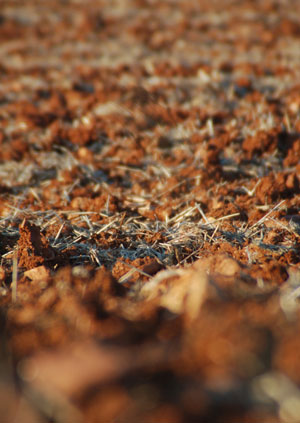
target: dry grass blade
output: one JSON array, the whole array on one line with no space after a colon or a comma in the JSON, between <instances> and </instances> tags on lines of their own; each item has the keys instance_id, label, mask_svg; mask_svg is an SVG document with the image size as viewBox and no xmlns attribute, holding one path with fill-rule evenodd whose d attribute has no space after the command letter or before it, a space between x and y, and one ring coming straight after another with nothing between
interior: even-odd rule
<instances>
[{"instance_id":1,"label":"dry grass blade","mask_svg":"<svg viewBox=\"0 0 300 423\"><path fill-rule=\"evenodd\" d=\"M240 215L240 213L233 213L225 216L223 216L219 218L210 220L208 224L210 225L216 223L229 219L233 217L236 217Z\"/></svg>"},{"instance_id":2,"label":"dry grass blade","mask_svg":"<svg viewBox=\"0 0 300 423\"><path fill-rule=\"evenodd\" d=\"M118 281L120 284L128 282L128 281L132 275L136 272L140 273L142 275L148 277L146 278L151 278L151 275L150 275L138 268L134 266L129 263L123 263L127 266L131 268L127 273L118 279Z\"/></svg>"},{"instance_id":3,"label":"dry grass blade","mask_svg":"<svg viewBox=\"0 0 300 423\"><path fill-rule=\"evenodd\" d=\"M16 247L13 254L13 262L12 281L12 301L15 302L17 301L17 286L18 268L18 248Z\"/></svg>"}]
</instances>

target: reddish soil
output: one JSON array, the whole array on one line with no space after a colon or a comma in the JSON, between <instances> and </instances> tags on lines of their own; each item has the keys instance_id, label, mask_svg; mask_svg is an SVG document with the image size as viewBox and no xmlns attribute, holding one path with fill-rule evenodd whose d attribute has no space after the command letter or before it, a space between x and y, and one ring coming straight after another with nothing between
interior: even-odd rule
<instances>
[{"instance_id":1,"label":"reddish soil","mask_svg":"<svg viewBox=\"0 0 300 423\"><path fill-rule=\"evenodd\" d=\"M43 423L199 423L300 423L300 309L300 22L300 3L291 0L245 1L158 1L154 0L20 1L2 0L0 11L0 262L0 309L1 331L0 372L0 413L2 422Z\"/></svg>"}]
</instances>

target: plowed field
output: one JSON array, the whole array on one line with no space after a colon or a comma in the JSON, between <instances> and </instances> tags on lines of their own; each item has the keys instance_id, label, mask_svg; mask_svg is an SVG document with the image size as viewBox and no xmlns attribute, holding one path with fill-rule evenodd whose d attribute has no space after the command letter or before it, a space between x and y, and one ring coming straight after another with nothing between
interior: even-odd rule
<instances>
[{"instance_id":1,"label":"plowed field","mask_svg":"<svg viewBox=\"0 0 300 423\"><path fill-rule=\"evenodd\" d=\"M156 0L17 1L1 0L0 11L0 322L0 422L7 423L300 423L300 71L300 2L291 0L200 1Z\"/></svg>"}]
</instances>

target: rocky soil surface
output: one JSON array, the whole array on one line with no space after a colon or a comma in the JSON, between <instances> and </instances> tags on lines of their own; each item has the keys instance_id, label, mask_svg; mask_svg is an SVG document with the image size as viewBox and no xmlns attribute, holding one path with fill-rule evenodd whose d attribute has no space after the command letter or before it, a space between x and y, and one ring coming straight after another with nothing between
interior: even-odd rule
<instances>
[{"instance_id":1,"label":"rocky soil surface","mask_svg":"<svg viewBox=\"0 0 300 423\"><path fill-rule=\"evenodd\" d=\"M289 0L202 1L156 0L17 1L2 0L0 10L0 311L0 412L2 422L45 423L300 423L300 309L300 2Z\"/></svg>"}]
</instances>

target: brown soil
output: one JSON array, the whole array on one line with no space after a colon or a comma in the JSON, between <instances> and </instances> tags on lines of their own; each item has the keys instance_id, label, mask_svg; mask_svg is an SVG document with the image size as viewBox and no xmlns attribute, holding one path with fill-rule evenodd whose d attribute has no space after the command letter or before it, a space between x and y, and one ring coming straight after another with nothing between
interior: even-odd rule
<instances>
[{"instance_id":1,"label":"brown soil","mask_svg":"<svg viewBox=\"0 0 300 423\"><path fill-rule=\"evenodd\" d=\"M300 306L300 71L300 2L289 0L250 1L158 1L154 0L20 1L2 0L0 12L0 220L1 283L0 290L1 349L0 354L0 412L2 422L43 423L136 423L300 423Z\"/></svg>"}]
</instances>

